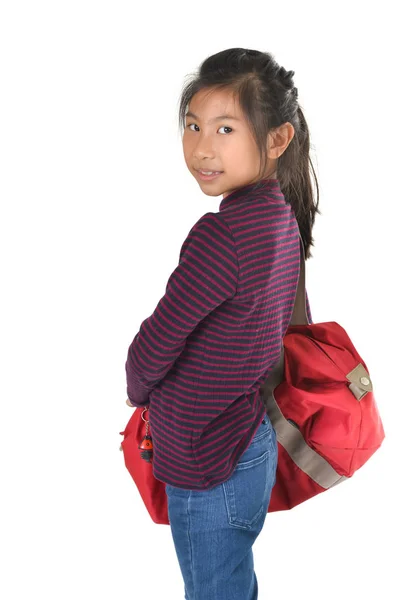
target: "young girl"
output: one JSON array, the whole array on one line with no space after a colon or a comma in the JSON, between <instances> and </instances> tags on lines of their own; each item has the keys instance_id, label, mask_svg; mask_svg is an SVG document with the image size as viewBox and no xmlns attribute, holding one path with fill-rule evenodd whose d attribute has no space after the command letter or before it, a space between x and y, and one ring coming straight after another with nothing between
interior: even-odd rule
<instances>
[{"instance_id":1,"label":"young girl","mask_svg":"<svg viewBox=\"0 0 400 600\"><path fill-rule=\"evenodd\" d=\"M168 279L165 293L151 316L143 321L129 348L126 364L128 404L137 407L147 406L153 445L153 474L165 483L172 536L184 582L185 600L256 600L259 588L254 568L252 547L264 524L275 479L278 453L276 435L265 409L260 388L279 357L282 340L292 316L300 267L299 229L308 259L313 242L312 229L319 202L314 203L309 166L319 187L309 155L309 133L293 81L294 72L280 67L269 53L233 47L205 59L197 75L186 86L181 96L179 117L183 132L183 147L185 163L206 196L222 197L215 212L207 212L194 225L183 242L178 265ZM307 293L306 304L309 322L312 323Z\"/></svg>"}]
</instances>

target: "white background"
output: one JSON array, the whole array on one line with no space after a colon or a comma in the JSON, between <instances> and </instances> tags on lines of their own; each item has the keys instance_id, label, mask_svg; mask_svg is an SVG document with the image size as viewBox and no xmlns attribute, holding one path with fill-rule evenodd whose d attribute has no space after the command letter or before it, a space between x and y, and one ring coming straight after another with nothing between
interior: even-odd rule
<instances>
[{"instance_id":1,"label":"white background","mask_svg":"<svg viewBox=\"0 0 400 600\"><path fill-rule=\"evenodd\" d=\"M221 197L205 197L184 163L177 116L178 98L185 80L207 56L226 48L239 46L272 52L280 64L295 71L295 84L311 131L312 155L320 187L320 215L316 215L314 257L307 262L307 285L314 322L334 320L345 328L368 367L387 436L382 447L352 479L288 512L270 514L253 548L260 600L272 598L306 600L398 599L399 533L397 483L398 463L399 347L398 343L399 215L398 39L394 2L342 2L154 3L111 1L2 1L0 10L1 364L0 442L1 446L1 560L0 595L3 599L88 600L183 598L183 585L169 527L153 524L124 465L119 436L133 411L126 406L125 362L129 343L164 293L167 279L178 263L179 250L192 225L207 211L217 211Z\"/></svg>"}]
</instances>

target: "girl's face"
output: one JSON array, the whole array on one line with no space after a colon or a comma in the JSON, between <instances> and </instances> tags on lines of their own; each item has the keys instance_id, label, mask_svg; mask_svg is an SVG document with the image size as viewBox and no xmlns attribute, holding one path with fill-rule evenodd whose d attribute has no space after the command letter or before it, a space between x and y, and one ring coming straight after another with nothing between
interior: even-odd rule
<instances>
[{"instance_id":1,"label":"girl's face","mask_svg":"<svg viewBox=\"0 0 400 600\"><path fill-rule=\"evenodd\" d=\"M226 90L213 90L212 92L208 89L199 91L194 95L189 104L182 141L185 161L188 168L198 182L203 192L210 196L218 196L222 194L224 198L233 191L238 188L257 181L260 164L259 152L254 139L237 100L233 96L233 92ZM267 166L265 173L270 178L276 178L276 160L268 159ZM220 175L207 181L200 178L199 169L206 171L223 171Z\"/></svg>"}]
</instances>

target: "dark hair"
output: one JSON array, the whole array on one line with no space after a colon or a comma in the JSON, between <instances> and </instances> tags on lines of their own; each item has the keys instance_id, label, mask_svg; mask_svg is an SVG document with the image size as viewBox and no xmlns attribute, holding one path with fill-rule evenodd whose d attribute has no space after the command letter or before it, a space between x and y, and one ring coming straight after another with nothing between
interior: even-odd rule
<instances>
[{"instance_id":1,"label":"dark hair","mask_svg":"<svg viewBox=\"0 0 400 600\"><path fill-rule=\"evenodd\" d=\"M272 54L255 50L239 48L230 48L208 57L201 65L199 70L185 86L180 97L179 112L179 126L183 132L187 106L194 95L202 89L229 89L238 97L240 105L253 134L260 153L260 179L265 170L267 160L266 151L266 142L269 132L287 122L291 123L295 131L293 138L283 153L277 160L277 176L283 194L294 210L304 245L306 259L312 256L309 248L315 244L312 232L316 213L322 214L318 207L319 201L319 189L316 174L309 154L310 148L310 139L309 130L302 110L298 102L297 90L293 82L294 71L287 71L277 63ZM310 166L312 170L317 190L317 199L315 203L310 174Z\"/></svg>"}]
</instances>

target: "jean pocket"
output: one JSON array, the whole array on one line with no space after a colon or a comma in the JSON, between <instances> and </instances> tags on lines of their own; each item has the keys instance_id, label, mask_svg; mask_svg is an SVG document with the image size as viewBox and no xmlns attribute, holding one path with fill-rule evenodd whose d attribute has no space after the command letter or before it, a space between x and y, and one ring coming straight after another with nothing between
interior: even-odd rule
<instances>
[{"instance_id":1,"label":"jean pocket","mask_svg":"<svg viewBox=\"0 0 400 600\"><path fill-rule=\"evenodd\" d=\"M272 488L275 482L276 458L276 448L275 439L272 430L252 441L237 464L230 478L222 484L229 524L234 527L245 529L251 529L254 524L268 508Z\"/></svg>"},{"instance_id":2,"label":"jean pocket","mask_svg":"<svg viewBox=\"0 0 400 600\"><path fill-rule=\"evenodd\" d=\"M256 430L250 443L250 447L253 444L257 443L259 440L272 435L272 424L268 416L265 416L258 427L258 429Z\"/></svg>"}]
</instances>

